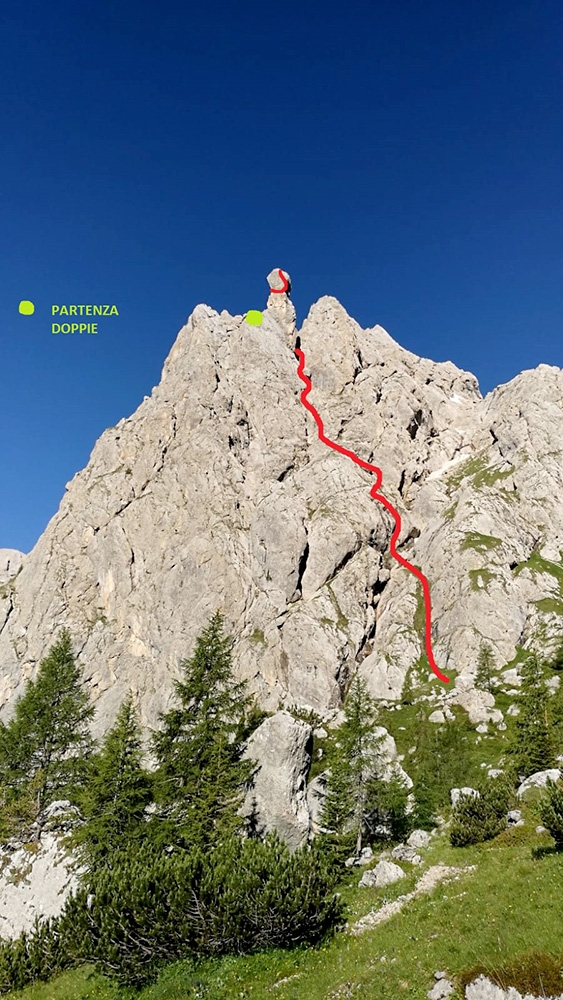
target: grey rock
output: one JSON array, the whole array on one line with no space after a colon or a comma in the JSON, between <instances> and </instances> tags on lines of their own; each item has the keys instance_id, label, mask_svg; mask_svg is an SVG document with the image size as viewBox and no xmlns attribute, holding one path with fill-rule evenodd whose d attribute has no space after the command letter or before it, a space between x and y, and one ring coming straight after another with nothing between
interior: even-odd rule
<instances>
[{"instance_id":1,"label":"grey rock","mask_svg":"<svg viewBox=\"0 0 563 1000\"><path fill-rule=\"evenodd\" d=\"M522 680L518 668L512 668L506 670L502 672L502 677L505 684L509 685L513 688L517 688L521 686Z\"/></svg>"},{"instance_id":2,"label":"grey rock","mask_svg":"<svg viewBox=\"0 0 563 1000\"><path fill-rule=\"evenodd\" d=\"M25 557L24 553L14 549L5 548L0 550L0 585L15 578L23 564Z\"/></svg>"},{"instance_id":3,"label":"grey rock","mask_svg":"<svg viewBox=\"0 0 563 1000\"><path fill-rule=\"evenodd\" d=\"M491 778L492 779L500 776L504 773L502 769L494 768L490 768L487 772L487 777Z\"/></svg>"},{"instance_id":4,"label":"grey rock","mask_svg":"<svg viewBox=\"0 0 563 1000\"><path fill-rule=\"evenodd\" d=\"M444 1000L452 994L454 990L453 984L447 978L440 978L434 985L431 990L427 992L428 1000Z\"/></svg>"},{"instance_id":5,"label":"grey rock","mask_svg":"<svg viewBox=\"0 0 563 1000\"><path fill-rule=\"evenodd\" d=\"M399 699L406 673L423 651L413 623L419 591L414 577L388 558L389 516L368 494L374 478L319 443L312 419L302 406L294 352L295 315L288 292L271 291L261 327L201 304L194 309L165 362L160 383L133 414L100 436L87 466L71 480L58 510L11 584L13 596L0 590L0 704L5 720L62 625L71 628L86 683L97 705L96 736L108 729L128 688L138 697L143 725L156 725L159 712L169 709L181 662L217 606L224 608L227 627L235 637L234 664L266 709L295 703L324 715L340 707L343 690L357 662L372 694L391 703ZM471 688L482 636L491 643L498 664L514 658L517 643L539 649L557 638L558 616L540 610L537 601L553 593L553 576L525 566L532 551L557 562L559 539L563 537L563 507L552 484L562 478L563 461L556 445L563 431L563 371L543 364L482 397L474 377L449 363L434 363L403 350L379 325L364 331L332 296L325 296L313 305L299 333L313 384L313 395L327 431L359 454L373 455L384 473L384 490L399 503L404 527L401 544L431 582L437 663L455 665L457 678L451 703L465 707L474 723L503 721L490 696ZM502 678L515 686L520 678L505 671ZM479 570L488 569L490 581L479 584ZM281 285L276 267L269 288Z\"/></svg>"},{"instance_id":6,"label":"grey rock","mask_svg":"<svg viewBox=\"0 0 563 1000\"><path fill-rule=\"evenodd\" d=\"M510 826L519 825L523 823L521 810L517 809L512 809L507 814L507 821Z\"/></svg>"},{"instance_id":7,"label":"grey rock","mask_svg":"<svg viewBox=\"0 0 563 1000\"><path fill-rule=\"evenodd\" d=\"M411 847L419 849L428 847L432 836L426 831L419 829L415 829L409 836L406 843Z\"/></svg>"},{"instance_id":8,"label":"grey rock","mask_svg":"<svg viewBox=\"0 0 563 1000\"><path fill-rule=\"evenodd\" d=\"M308 839L310 826L306 781L311 759L312 727L295 719L283 710L264 720L251 736L243 755L245 759L258 761L252 787L247 793L241 812L259 831L265 833L276 830L291 848L299 847Z\"/></svg>"},{"instance_id":9,"label":"grey rock","mask_svg":"<svg viewBox=\"0 0 563 1000\"><path fill-rule=\"evenodd\" d=\"M274 290L278 293L283 294L284 282L280 275L280 269L274 268L268 275L266 279L268 283L269 288ZM289 274L281 268L281 273L289 285L289 292L291 289L291 283ZM288 295L288 292L284 293Z\"/></svg>"},{"instance_id":10,"label":"grey rock","mask_svg":"<svg viewBox=\"0 0 563 1000\"><path fill-rule=\"evenodd\" d=\"M545 832L547 832L547 828L541 825L537 825L535 829L536 834L541 834Z\"/></svg>"},{"instance_id":11,"label":"grey rock","mask_svg":"<svg viewBox=\"0 0 563 1000\"><path fill-rule=\"evenodd\" d=\"M21 932L31 930L36 916L41 917L57 916L61 911L68 896L78 888L81 871L76 860L67 850L53 832L43 832L32 851L20 844L12 844L12 850L6 845L0 846L0 860L2 868L0 875L0 937L9 939L17 937Z\"/></svg>"},{"instance_id":12,"label":"grey rock","mask_svg":"<svg viewBox=\"0 0 563 1000\"><path fill-rule=\"evenodd\" d=\"M552 768L543 771L537 772L527 777L520 785L517 790L517 795L520 799L530 788L542 788L546 787L549 780L556 782L560 779L562 771L557 768Z\"/></svg>"},{"instance_id":13,"label":"grey rock","mask_svg":"<svg viewBox=\"0 0 563 1000\"><path fill-rule=\"evenodd\" d=\"M522 995L516 988L510 987L506 990L497 986L484 976L479 976L474 982L465 987L465 1000L538 1000L529 994ZM551 998L546 998L546 1000L563 1000L563 993L559 997Z\"/></svg>"},{"instance_id":14,"label":"grey rock","mask_svg":"<svg viewBox=\"0 0 563 1000\"><path fill-rule=\"evenodd\" d=\"M445 717L444 713L440 710L436 710L430 714L428 718L428 722L440 724L445 722Z\"/></svg>"},{"instance_id":15,"label":"grey rock","mask_svg":"<svg viewBox=\"0 0 563 1000\"><path fill-rule=\"evenodd\" d=\"M394 883L405 876L405 872L397 865L389 861L380 861L375 867L364 872L358 884L361 887L369 887L380 888Z\"/></svg>"},{"instance_id":16,"label":"grey rock","mask_svg":"<svg viewBox=\"0 0 563 1000\"><path fill-rule=\"evenodd\" d=\"M455 807L459 801L460 795L473 795L478 796L479 792L475 789L468 786L460 788L452 788L450 791L450 798L452 807Z\"/></svg>"},{"instance_id":17,"label":"grey rock","mask_svg":"<svg viewBox=\"0 0 563 1000\"><path fill-rule=\"evenodd\" d=\"M401 844L392 849L391 856L397 860L414 864L422 864L422 858L417 853L416 848L402 844Z\"/></svg>"}]
</instances>

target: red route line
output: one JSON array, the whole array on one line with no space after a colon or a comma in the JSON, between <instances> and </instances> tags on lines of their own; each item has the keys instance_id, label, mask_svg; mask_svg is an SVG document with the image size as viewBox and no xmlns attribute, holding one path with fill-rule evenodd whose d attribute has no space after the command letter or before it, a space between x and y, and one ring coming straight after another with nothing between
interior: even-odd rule
<instances>
[{"instance_id":1,"label":"red route line","mask_svg":"<svg viewBox=\"0 0 563 1000\"><path fill-rule=\"evenodd\" d=\"M382 473L381 469L362 460L354 453L326 437L323 422L318 412L312 404L308 401L307 397L312 387L311 379L304 373L305 359L304 351L296 347L295 353L299 361L297 374L305 386L301 393L300 400L314 418L317 425L319 440L333 449L349 458L357 465L375 475L376 481L370 491L370 496L382 504L395 520L395 527L390 540L390 553L396 561L416 576L422 585L425 608L425 639L426 651L431 668L434 673L441 681L449 683L449 678L440 671L435 661L432 649L431 632L431 609L430 588L427 580L420 570L402 557L396 550L396 544L401 531L401 518L398 512L387 499L379 491L382 484Z\"/></svg>"},{"instance_id":2,"label":"red route line","mask_svg":"<svg viewBox=\"0 0 563 1000\"><path fill-rule=\"evenodd\" d=\"M283 283L284 287L280 289L275 289L270 287L270 293L280 293L287 292L289 287L288 280L285 278L281 269L278 269L279 276Z\"/></svg>"}]
</instances>

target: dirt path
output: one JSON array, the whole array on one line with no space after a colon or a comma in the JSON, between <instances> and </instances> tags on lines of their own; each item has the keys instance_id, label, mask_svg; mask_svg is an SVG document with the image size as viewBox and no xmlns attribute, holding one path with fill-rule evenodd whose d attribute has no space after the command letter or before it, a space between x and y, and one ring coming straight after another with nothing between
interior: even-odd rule
<instances>
[{"instance_id":1,"label":"dirt path","mask_svg":"<svg viewBox=\"0 0 563 1000\"><path fill-rule=\"evenodd\" d=\"M394 901L383 905L380 909L371 911L355 923L348 926L348 933L357 936L385 921L401 911L405 904L416 897L430 892L441 882L456 879L463 873L476 869L476 865L467 866L463 868L458 868L439 864L430 867L422 876L417 883L413 891L405 895L399 897Z\"/></svg>"}]
</instances>

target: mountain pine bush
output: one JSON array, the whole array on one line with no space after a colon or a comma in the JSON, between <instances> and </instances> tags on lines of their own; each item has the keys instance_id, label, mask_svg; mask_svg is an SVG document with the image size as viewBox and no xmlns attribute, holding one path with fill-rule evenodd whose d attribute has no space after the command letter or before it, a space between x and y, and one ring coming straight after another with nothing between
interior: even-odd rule
<instances>
[{"instance_id":1,"label":"mountain pine bush","mask_svg":"<svg viewBox=\"0 0 563 1000\"><path fill-rule=\"evenodd\" d=\"M342 905L334 892L335 878L328 864L315 848L305 847L292 853L276 834L269 834L265 841L241 839L235 835L207 853L197 848L190 851L158 852L148 843L113 858L112 865L101 868L79 892L68 900L60 917L36 924L31 933L0 945L0 992L22 987L34 980L46 980L66 968L92 961L98 970L124 986L138 988L155 978L162 965L182 958L250 952L271 948L290 948L302 943L317 943L342 920Z\"/></svg>"},{"instance_id":2,"label":"mountain pine bush","mask_svg":"<svg viewBox=\"0 0 563 1000\"><path fill-rule=\"evenodd\" d=\"M459 847L480 843L497 836L507 825L506 814L509 807L512 789L509 782L501 776L481 783L477 790L479 794L461 794L457 803L452 812L452 824L450 830L450 842L452 846Z\"/></svg>"}]
</instances>

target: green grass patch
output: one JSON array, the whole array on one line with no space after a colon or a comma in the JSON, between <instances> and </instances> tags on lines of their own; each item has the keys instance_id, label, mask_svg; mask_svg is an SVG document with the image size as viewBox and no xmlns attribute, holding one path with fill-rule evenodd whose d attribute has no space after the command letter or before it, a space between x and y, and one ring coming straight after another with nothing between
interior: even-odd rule
<instances>
[{"instance_id":1,"label":"green grass patch","mask_svg":"<svg viewBox=\"0 0 563 1000\"><path fill-rule=\"evenodd\" d=\"M446 509L443 514L444 518L450 521L453 520L458 504L458 501L456 501Z\"/></svg>"},{"instance_id":2,"label":"green grass patch","mask_svg":"<svg viewBox=\"0 0 563 1000\"><path fill-rule=\"evenodd\" d=\"M563 600L558 600L554 598L544 598L533 602L538 609L539 610L545 613L554 613L560 616L563 616Z\"/></svg>"},{"instance_id":3,"label":"green grass patch","mask_svg":"<svg viewBox=\"0 0 563 1000\"><path fill-rule=\"evenodd\" d=\"M485 535L478 532L467 532L461 545L461 551L473 549L480 553L482 553L495 548L502 544L502 540L494 536Z\"/></svg>"},{"instance_id":4,"label":"green grass patch","mask_svg":"<svg viewBox=\"0 0 563 1000\"><path fill-rule=\"evenodd\" d=\"M560 597L563 599L563 565L546 559L537 552L533 551L529 559L520 563L514 568L513 572L515 576L519 575L524 569L528 569L535 581L537 575L546 574L550 575L556 580Z\"/></svg>"},{"instance_id":5,"label":"green grass patch","mask_svg":"<svg viewBox=\"0 0 563 1000\"><path fill-rule=\"evenodd\" d=\"M498 482L513 474L515 468L511 466L508 470L502 471L497 467L488 465L484 455L480 455L469 459L462 463L458 469L448 477L447 482L448 489L456 489L460 486L463 479L469 478L473 480L473 484L477 490L486 487L492 487Z\"/></svg>"},{"instance_id":6,"label":"green grass patch","mask_svg":"<svg viewBox=\"0 0 563 1000\"><path fill-rule=\"evenodd\" d=\"M480 568L478 569L470 570L469 573L471 589L475 591L486 589L491 580L495 578L496 574L486 568Z\"/></svg>"},{"instance_id":7,"label":"green grass patch","mask_svg":"<svg viewBox=\"0 0 563 1000\"><path fill-rule=\"evenodd\" d=\"M326 584L330 599L336 614L336 626L341 631L346 631L349 625L349 621L346 616L342 613L341 609L330 583Z\"/></svg>"},{"instance_id":8,"label":"green grass patch","mask_svg":"<svg viewBox=\"0 0 563 1000\"><path fill-rule=\"evenodd\" d=\"M264 633L261 629L255 628L249 637L249 640L254 643L258 643L266 647L268 646L268 642L265 638Z\"/></svg>"}]
</instances>

